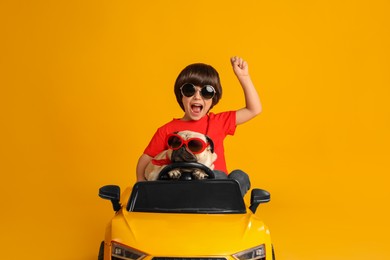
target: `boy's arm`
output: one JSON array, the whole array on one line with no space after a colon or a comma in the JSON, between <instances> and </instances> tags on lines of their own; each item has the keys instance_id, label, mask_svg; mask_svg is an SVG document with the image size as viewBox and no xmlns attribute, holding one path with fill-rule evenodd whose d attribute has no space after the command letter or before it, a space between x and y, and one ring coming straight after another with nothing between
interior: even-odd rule
<instances>
[{"instance_id":1,"label":"boy's arm","mask_svg":"<svg viewBox=\"0 0 390 260\"><path fill-rule=\"evenodd\" d=\"M136 176L137 182L141 181L145 181L146 180L144 175L147 164L152 160L152 159L153 158L146 154L142 154L139 159L137 164L136 171Z\"/></svg>"},{"instance_id":2,"label":"boy's arm","mask_svg":"<svg viewBox=\"0 0 390 260\"><path fill-rule=\"evenodd\" d=\"M256 90L250 77L248 69L248 65L246 61L239 57L236 56L231 58L231 63L233 67L234 72L238 79L243 89L245 98L245 107L236 111L236 125L242 124L248 121L258 115L262 111L262 107L259 96Z\"/></svg>"}]
</instances>

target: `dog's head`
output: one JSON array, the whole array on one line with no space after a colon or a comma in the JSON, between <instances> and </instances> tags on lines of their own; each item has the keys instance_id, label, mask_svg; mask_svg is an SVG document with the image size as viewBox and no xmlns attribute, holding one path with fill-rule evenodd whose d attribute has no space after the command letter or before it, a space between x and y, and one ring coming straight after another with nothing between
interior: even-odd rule
<instances>
[{"instance_id":1,"label":"dog's head","mask_svg":"<svg viewBox=\"0 0 390 260\"><path fill-rule=\"evenodd\" d=\"M214 153L214 146L213 142L210 138L203 134L197 132L191 131L186 130L175 133L169 136L167 141L169 146L169 148L167 152L169 157L172 162L197 162L205 165L212 169L215 168L213 164L217 157L216 153Z\"/></svg>"}]
</instances>

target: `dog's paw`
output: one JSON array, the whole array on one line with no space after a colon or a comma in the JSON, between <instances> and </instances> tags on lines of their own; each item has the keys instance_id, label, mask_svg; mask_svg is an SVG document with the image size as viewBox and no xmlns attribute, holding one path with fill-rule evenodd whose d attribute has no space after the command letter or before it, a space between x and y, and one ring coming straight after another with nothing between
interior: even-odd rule
<instances>
[{"instance_id":1,"label":"dog's paw","mask_svg":"<svg viewBox=\"0 0 390 260\"><path fill-rule=\"evenodd\" d=\"M202 179L206 179L208 177L208 173L207 175L203 170L197 169L195 169L193 173L194 178L199 180Z\"/></svg>"},{"instance_id":2,"label":"dog's paw","mask_svg":"<svg viewBox=\"0 0 390 260\"><path fill-rule=\"evenodd\" d=\"M179 179L181 175L181 171L178 169L174 169L170 171L169 170L168 174L171 179Z\"/></svg>"}]
</instances>

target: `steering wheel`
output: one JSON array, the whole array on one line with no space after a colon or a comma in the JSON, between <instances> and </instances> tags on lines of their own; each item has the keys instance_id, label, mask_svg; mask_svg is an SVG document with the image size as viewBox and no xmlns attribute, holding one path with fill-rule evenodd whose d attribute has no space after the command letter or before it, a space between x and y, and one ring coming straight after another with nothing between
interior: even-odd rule
<instances>
[{"instance_id":1,"label":"steering wheel","mask_svg":"<svg viewBox=\"0 0 390 260\"><path fill-rule=\"evenodd\" d=\"M208 175L207 179L214 179L215 175L213 171L208 167L203 164L202 164L195 162L179 162L177 163L173 163L168 165L161 170L159 174L158 180L172 180L169 175L168 173L172 170L177 168L186 169L198 169L202 170ZM190 171L189 172L185 172L180 176L179 180L192 180L193 178L192 173L194 172Z\"/></svg>"}]
</instances>

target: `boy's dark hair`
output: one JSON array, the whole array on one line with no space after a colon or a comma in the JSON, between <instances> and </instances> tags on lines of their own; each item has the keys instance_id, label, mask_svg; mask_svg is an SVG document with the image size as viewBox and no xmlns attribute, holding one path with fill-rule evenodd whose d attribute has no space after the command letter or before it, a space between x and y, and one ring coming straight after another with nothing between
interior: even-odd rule
<instances>
[{"instance_id":1,"label":"boy's dark hair","mask_svg":"<svg viewBox=\"0 0 390 260\"><path fill-rule=\"evenodd\" d=\"M181 71L176 80L174 87L174 92L178 103L184 112L184 107L182 101L181 86L186 83L190 83L196 86L200 86L209 85L213 86L216 92L212 100L212 104L210 109L219 102L222 96L222 89L218 72L211 66L206 64L200 63L196 63L187 66Z\"/></svg>"}]
</instances>

